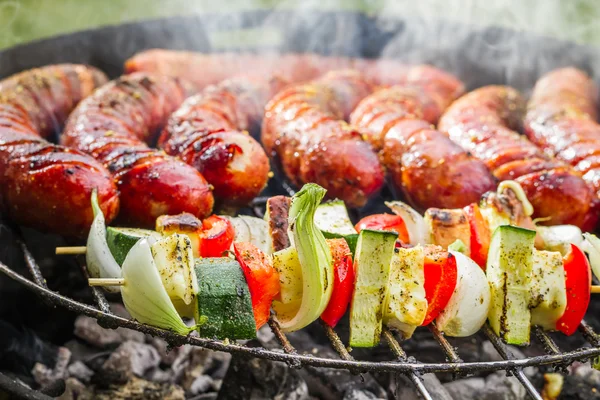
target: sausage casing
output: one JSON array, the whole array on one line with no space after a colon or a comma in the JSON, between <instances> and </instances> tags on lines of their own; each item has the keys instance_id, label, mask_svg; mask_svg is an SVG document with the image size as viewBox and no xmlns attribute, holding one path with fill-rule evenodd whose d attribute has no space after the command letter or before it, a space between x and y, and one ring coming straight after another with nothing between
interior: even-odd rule
<instances>
[{"instance_id":1,"label":"sausage casing","mask_svg":"<svg viewBox=\"0 0 600 400\"><path fill-rule=\"evenodd\" d=\"M276 95L266 107L262 133L262 141L267 151L281 167L288 178L298 186L308 182L314 182L326 188L328 197L342 199L351 207L363 206L371 196L383 186L384 174L376 154L368 143L362 140L362 135L343 120L363 97L372 90L369 82L364 81L358 73L351 71L334 71L323 78L310 84L298 85L286 89Z\"/></svg>"},{"instance_id":2,"label":"sausage casing","mask_svg":"<svg viewBox=\"0 0 600 400\"><path fill-rule=\"evenodd\" d=\"M91 94L96 87L107 81L106 77L101 71L84 65L60 64L22 72L0 82L0 210L17 223L70 237L80 237L86 235L93 219L93 214L90 202L93 189L97 189L99 204L107 221L111 221L117 214L119 207L118 193L110 175L100 163L79 151L52 144L46 141L60 130L70 111L84 98Z\"/></svg>"},{"instance_id":3,"label":"sausage casing","mask_svg":"<svg viewBox=\"0 0 600 400\"><path fill-rule=\"evenodd\" d=\"M365 98L352 113L350 122L359 129L376 150L380 151L381 159L396 189L402 191L409 202L423 210L431 207L458 208L477 201L481 194L494 188L495 180L481 161L475 158L432 126L457 93L457 89L448 90L441 84L436 85L430 80L426 86L420 86L420 82L410 83L380 90Z\"/></svg>"},{"instance_id":4,"label":"sausage casing","mask_svg":"<svg viewBox=\"0 0 600 400\"><path fill-rule=\"evenodd\" d=\"M80 103L70 116L61 139L64 145L76 148L92 156L104 164L111 173L120 192L121 206L120 220L140 226L149 227L154 226L156 218L162 215L188 212L198 217L204 217L210 214L213 204L213 197L209 186L203 176L193 168L161 151L150 148L146 143L153 143L168 117L183 101L188 94L185 86L179 81L172 78L139 73L126 76L110 82Z\"/></svg>"},{"instance_id":5,"label":"sausage casing","mask_svg":"<svg viewBox=\"0 0 600 400\"><path fill-rule=\"evenodd\" d=\"M597 122L598 89L592 79L587 76L583 71L573 68L562 68L548 73L540 78L536 84L529 103L525 123L525 132L532 142L536 144L546 152L571 165L578 171L582 173L583 177L598 196L600 196L600 126Z\"/></svg>"},{"instance_id":6,"label":"sausage casing","mask_svg":"<svg viewBox=\"0 0 600 400\"><path fill-rule=\"evenodd\" d=\"M452 104L440 120L439 129L447 133L452 140L484 162L490 171L500 180L513 179L520 183L534 208L534 217L549 218L548 224L573 224L583 228L589 228L595 224L596 217L593 209L594 203L593 195L579 173L567 165L547 155L526 138L515 131L521 124L524 107L524 102L517 90L504 86L487 86L469 93Z\"/></svg>"}]
</instances>

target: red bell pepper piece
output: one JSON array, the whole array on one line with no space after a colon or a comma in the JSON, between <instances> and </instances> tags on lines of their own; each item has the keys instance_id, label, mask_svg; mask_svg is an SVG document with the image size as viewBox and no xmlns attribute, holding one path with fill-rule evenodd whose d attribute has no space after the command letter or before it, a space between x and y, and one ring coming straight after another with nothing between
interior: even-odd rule
<instances>
[{"instance_id":1,"label":"red bell pepper piece","mask_svg":"<svg viewBox=\"0 0 600 400\"><path fill-rule=\"evenodd\" d=\"M470 225L470 258L474 261L485 271L491 237L489 228L481 213L479 206L475 202L463 208L466 214Z\"/></svg>"},{"instance_id":2,"label":"red bell pepper piece","mask_svg":"<svg viewBox=\"0 0 600 400\"><path fill-rule=\"evenodd\" d=\"M235 229L229 220L225 218L216 215L212 215L202 221L203 230L200 235L199 255L203 257L221 257L223 253L230 249L235 236Z\"/></svg>"},{"instance_id":3,"label":"red bell pepper piece","mask_svg":"<svg viewBox=\"0 0 600 400\"><path fill-rule=\"evenodd\" d=\"M334 273L334 279L332 292L330 300L326 308L321 315L321 318L328 326L335 327L346 311L351 300L354 287L355 273L353 266L351 251L345 239L330 239L326 240L332 254Z\"/></svg>"},{"instance_id":4,"label":"red bell pepper piece","mask_svg":"<svg viewBox=\"0 0 600 400\"><path fill-rule=\"evenodd\" d=\"M451 253L435 249L432 251L426 249L424 267L424 285L425 293L428 304L427 314L422 324L424 326L432 322L447 305L454 291L457 281L457 266L456 259Z\"/></svg>"},{"instance_id":5,"label":"red bell pepper piece","mask_svg":"<svg viewBox=\"0 0 600 400\"><path fill-rule=\"evenodd\" d=\"M590 265L584 253L576 246L571 243L571 250L563 259L565 274L567 305L564 313L557 322L556 327L557 330L567 335L572 335L580 324L586 312L590 302L591 290L591 282L592 278Z\"/></svg>"},{"instance_id":6,"label":"red bell pepper piece","mask_svg":"<svg viewBox=\"0 0 600 400\"><path fill-rule=\"evenodd\" d=\"M250 243L238 242L233 245L236 258L242 267L251 296L252 306L257 329L263 326L267 321L269 317L271 305L274 298L280 291L280 286L279 275L277 271L273 266L273 262L271 257L263 252L257 247Z\"/></svg>"},{"instance_id":7,"label":"red bell pepper piece","mask_svg":"<svg viewBox=\"0 0 600 400\"><path fill-rule=\"evenodd\" d=\"M398 233L398 239L403 243L409 243L410 239L408 231L401 216L389 214L375 214L363 218L355 225L355 229L359 232L364 229L391 231Z\"/></svg>"}]
</instances>

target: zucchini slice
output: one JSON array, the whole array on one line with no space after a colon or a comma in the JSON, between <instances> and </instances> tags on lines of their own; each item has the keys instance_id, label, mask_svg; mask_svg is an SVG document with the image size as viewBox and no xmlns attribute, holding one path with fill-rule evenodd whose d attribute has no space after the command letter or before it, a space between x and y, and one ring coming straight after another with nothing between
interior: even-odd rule
<instances>
[{"instance_id":1,"label":"zucchini slice","mask_svg":"<svg viewBox=\"0 0 600 400\"><path fill-rule=\"evenodd\" d=\"M323 234L325 238L330 239L341 238L345 239L353 255L354 255L358 236L357 232L349 217L347 209L343 201L339 200L333 200L319 205L315 213L315 223L317 227Z\"/></svg>"},{"instance_id":2,"label":"zucchini slice","mask_svg":"<svg viewBox=\"0 0 600 400\"><path fill-rule=\"evenodd\" d=\"M201 337L221 339L251 339L256 337L256 328L249 289L245 280L240 264L235 260L225 257L220 258L205 258L197 259L195 263L195 271L198 283L198 289L195 316L196 321L199 325L198 330Z\"/></svg>"},{"instance_id":3,"label":"zucchini slice","mask_svg":"<svg viewBox=\"0 0 600 400\"><path fill-rule=\"evenodd\" d=\"M531 279L533 268L533 254L536 232L514 226L502 225L497 228L493 234L490 246L486 269L486 273L491 291L491 300L488 319L493 330L509 344L520 345L528 345L530 337L531 314L529 307L531 299Z\"/></svg>"},{"instance_id":4,"label":"zucchini slice","mask_svg":"<svg viewBox=\"0 0 600 400\"><path fill-rule=\"evenodd\" d=\"M394 232L369 230L365 229L360 232L357 244L354 266L356 276L355 285L350 310L350 347L372 347L378 344L380 340L385 299L386 299L390 267L398 234Z\"/></svg>"},{"instance_id":5,"label":"zucchini slice","mask_svg":"<svg viewBox=\"0 0 600 400\"><path fill-rule=\"evenodd\" d=\"M106 233L108 246L116 262L121 266L123 263L127 254L134 245L142 238L151 238L158 240L162 238L161 234L155 231L144 229L111 227L107 227Z\"/></svg>"}]
</instances>

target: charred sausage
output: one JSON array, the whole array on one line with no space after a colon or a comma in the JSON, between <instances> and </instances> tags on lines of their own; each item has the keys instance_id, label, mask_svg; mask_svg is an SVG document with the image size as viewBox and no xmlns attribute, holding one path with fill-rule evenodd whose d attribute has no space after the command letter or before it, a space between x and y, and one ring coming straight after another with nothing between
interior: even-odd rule
<instances>
[{"instance_id":1,"label":"charred sausage","mask_svg":"<svg viewBox=\"0 0 600 400\"><path fill-rule=\"evenodd\" d=\"M364 205L370 196L379 190L383 184L384 173L375 153L369 144L363 140L359 132L343 121L360 100L372 90L371 84L355 71L334 71L321 79L309 84L293 86L282 91L273 98L266 107L262 133L262 140L267 152L277 160L286 176L295 184L299 186L308 182L314 182L326 188L330 197L343 199L349 206L358 207Z\"/></svg>"},{"instance_id":2,"label":"charred sausage","mask_svg":"<svg viewBox=\"0 0 600 400\"><path fill-rule=\"evenodd\" d=\"M108 172L100 163L79 151L52 144L45 140L58 132L72 108L107 79L102 72L94 68L82 65L62 64L26 71L0 81L0 211L17 223L69 237L78 237L86 234L93 219L93 214L90 204L92 190L97 189L99 204L108 222L117 215L119 203L117 191Z\"/></svg>"},{"instance_id":3,"label":"charred sausage","mask_svg":"<svg viewBox=\"0 0 600 400\"><path fill-rule=\"evenodd\" d=\"M545 154L532 143L514 130L519 127L524 109L524 101L516 90L503 86L488 86L476 90L460 98L451 105L440 120L439 129L447 133L452 140L484 162L495 177L500 180L514 179L521 184L535 210L534 216L550 218L548 224L573 224L586 229L593 227L596 219L593 195L579 173L569 166Z\"/></svg>"},{"instance_id":4,"label":"charred sausage","mask_svg":"<svg viewBox=\"0 0 600 400\"><path fill-rule=\"evenodd\" d=\"M63 144L80 150L91 155L105 165L112 174L120 193L122 220L139 226L152 227L159 215L188 212L198 217L205 217L212 211L213 197L209 186L204 177L193 168L161 151L150 148L146 143L153 143L168 117L186 99L187 89L180 81L172 78L140 73L122 77L103 86L79 104L69 118L64 132L61 137Z\"/></svg>"},{"instance_id":5,"label":"charred sausage","mask_svg":"<svg viewBox=\"0 0 600 400\"><path fill-rule=\"evenodd\" d=\"M598 196L600 196L600 126L597 122L597 88L592 79L587 76L583 71L573 68L563 68L551 72L543 76L536 84L529 103L525 123L525 132L531 141L548 153L573 166L575 170L583 173L583 178Z\"/></svg>"},{"instance_id":6,"label":"charred sausage","mask_svg":"<svg viewBox=\"0 0 600 400\"><path fill-rule=\"evenodd\" d=\"M435 88L430 84L426 87L419 87L417 83L396 86L378 91L364 99L353 112L350 119L351 123L364 133L365 137L380 154L382 162L389 174L395 189L403 192L405 198L416 207L423 210L433 207L452 208L459 208L478 201L481 195L495 187L495 180L481 161L475 158L433 127L442 111L452 100L453 93Z\"/></svg>"},{"instance_id":7,"label":"charred sausage","mask_svg":"<svg viewBox=\"0 0 600 400\"><path fill-rule=\"evenodd\" d=\"M267 82L257 81L245 78L238 78L224 81L217 85L209 86L198 95L190 97L170 118L159 139L159 146L171 155L177 156L185 162L200 171L214 188L214 196L227 205L241 205L246 204L260 193L267 183L270 170L268 158L260 144L248 134L247 130L256 130L262 118L264 107L266 103L284 82L277 79Z\"/></svg>"},{"instance_id":8,"label":"charred sausage","mask_svg":"<svg viewBox=\"0 0 600 400\"><path fill-rule=\"evenodd\" d=\"M255 79L262 79L266 76L279 76L289 82L301 82L314 79L333 69L351 68L356 62L348 58L338 57L326 57L315 54L285 54L265 53L260 55L248 53L218 53L206 54L195 52L160 49L151 49L136 54L125 62L125 73L141 72L140 71L185 79L195 84L198 89L214 84L233 77L242 76Z\"/></svg>"}]
</instances>

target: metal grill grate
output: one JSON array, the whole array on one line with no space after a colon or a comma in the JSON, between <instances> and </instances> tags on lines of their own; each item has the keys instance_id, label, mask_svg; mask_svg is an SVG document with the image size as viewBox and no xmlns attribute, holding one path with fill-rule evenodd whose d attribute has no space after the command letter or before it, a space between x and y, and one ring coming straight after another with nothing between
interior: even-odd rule
<instances>
[{"instance_id":1,"label":"metal grill grate","mask_svg":"<svg viewBox=\"0 0 600 400\"><path fill-rule=\"evenodd\" d=\"M106 328L124 327L162 338L173 346L188 344L214 350L284 362L293 368L310 367L322 367L348 370L357 374L374 371L402 374L409 378L424 399L433 399L421 379L421 374L441 372L450 373L459 376L479 372L504 370L513 375L524 387L531 398L542 400L541 396L522 370L528 366L553 366L557 368L564 368L576 361L586 361L594 357L600 356L600 336L584 321L578 329L591 346L568 352L561 352L558 346L550 336L537 326L533 328L534 335L546 351L546 355L516 359L510 350L491 329L487 324L482 330L504 360L500 361L472 362L463 362L455 349L433 323L429 326L429 330L446 356L447 362L437 363L421 363L408 357L401 345L403 338L384 327L382 335L395 359L377 362L356 360L349 352L335 330L321 323L324 332L340 359L319 357L299 353L290 342L275 319L271 318L268 324L282 348L273 350L257 347L248 347L241 344L181 335L126 319L111 313L109 304L101 290L90 286L96 306L81 303L51 290L47 286L39 266L23 240L18 240L19 244L23 252L25 261L33 279L28 279L14 271L8 266L0 262L0 271L38 295L49 305L64 307L73 312L97 319L99 324ZM251 209L255 215L262 216L264 208L265 198L256 199ZM87 269L82 265L82 272L87 280ZM285 192L293 193L293 189L288 187Z\"/></svg>"}]
</instances>

